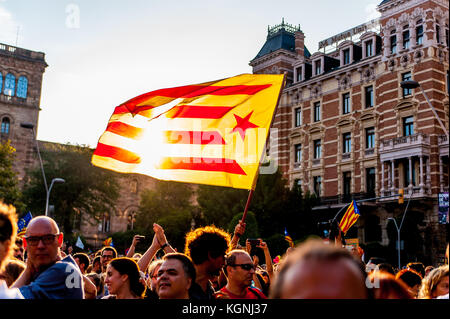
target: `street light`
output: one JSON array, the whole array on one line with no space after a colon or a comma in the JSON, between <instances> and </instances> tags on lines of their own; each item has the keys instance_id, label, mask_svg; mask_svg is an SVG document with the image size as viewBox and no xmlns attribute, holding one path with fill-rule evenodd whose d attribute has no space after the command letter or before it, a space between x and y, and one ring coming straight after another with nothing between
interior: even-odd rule
<instances>
[{"instance_id":1,"label":"street light","mask_svg":"<svg viewBox=\"0 0 450 319\"><path fill-rule=\"evenodd\" d=\"M50 193L54 183L64 183L65 181L64 179L60 178L53 178L51 182L50 186L47 192L46 201L45 216L48 216L48 212L49 202Z\"/></svg>"},{"instance_id":2,"label":"street light","mask_svg":"<svg viewBox=\"0 0 450 319\"><path fill-rule=\"evenodd\" d=\"M34 124L25 122L26 123L20 123L21 128L29 129L32 131L33 137L36 142L37 152L43 177L45 189L46 191L46 199L45 216L48 216L48 208L50 192L52 187L55 182L58 183L64 183L65 181L64 179L60 178L56 178L52 179L51 183L50 188L48 187L44 169L38 143L35 133L34 128Z\"/></svg>"},{"instance_id":3,"label":"street light","mask_svg":"<svg viewBox=\"0 0 450 319\"><path fill-rule=\"evenodd\" d=\"M434 115L438 121L446 136L447 136L447 140L449 140L449 135L445 127L440 118L437 114L435 108L434 108L425 92L419 82L410 80L406 81L402 81L400 84L403 89L414 89L420 87L421 91L424 96Z\"/></svg>"}]
</instances>

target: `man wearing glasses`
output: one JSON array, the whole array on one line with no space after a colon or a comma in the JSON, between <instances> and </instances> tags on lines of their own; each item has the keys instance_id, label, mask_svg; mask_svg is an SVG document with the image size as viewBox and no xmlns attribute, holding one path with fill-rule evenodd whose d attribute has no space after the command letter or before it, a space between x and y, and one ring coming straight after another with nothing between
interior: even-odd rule
<instances>
[{"instance_id":1,"label":"man wearing glasses","mask_svg":"<svg viewBox=\"0 0 450 319\"><path fill-rule=\"evenodd\" d=\"M45 216L39 216L32 219L29 224L23 242L28 256L25 269L20 276L12 286L19 289L26 299L84 299L82 275L75 261L70 255L61 260L60 248L63 242L63 234L59 232L59 228L54 220Z\"/></svg>"},{"instance_id":2,"label":"man wearing glasses","mask_svg":"<svg viewBox=\"0 0 450 319\"><path fill-rule=\"evenodd\" d=\"M253 276L255 272L255 266L249 254L243 250L232 250L227 256L225 262L225 271L228 281L227 285L215 294L216 299L267 299L266 297L259 289L251 287Z\"/></svg>"}]
</instances>

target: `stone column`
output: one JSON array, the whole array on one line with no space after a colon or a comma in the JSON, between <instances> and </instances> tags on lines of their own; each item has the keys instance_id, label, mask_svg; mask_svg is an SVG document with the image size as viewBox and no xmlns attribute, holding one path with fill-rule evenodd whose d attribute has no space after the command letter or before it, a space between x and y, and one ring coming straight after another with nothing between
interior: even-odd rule
<instances>
[{"instance_id":1,"label":"stone column","mask_svg":"<svg viewBox=\"0 0 450 319\"><path fill-rule=\"evenodd\" d=\"M430 194L431 194L431 184L430 167L430 159L429 156L426 162L426 181L427 193Z\"/></svg>"},{"instance_id":2,"label":"stone column","mask_svg":"<svg viewBox=\"0 0 450 319\"><path fill-rule=\"evenodd\" d=\"M443 160L441 156L439 156L439 166L440 182L440 192L442 192L445 190L443 189L444 187L443 164Z\"/></svg>"},{"instance_id":3,"label":"stone column","mask_svg":"<svg viewBox=\"0 0 450 319\"><path fill-rule=\"evenodd\" d=\"M391 160L391 194L394 194L395 192L395 161L393 160Z\"/></svg>"},{"instance_id":4,"label":"stone column","mask_svg":"<svg viewBox=\"0 0 450 319\"><path fill-rule=\"evenodd\" d=\"M419 183L420 190L420 194L423 195L424 193L424 189L423 172L423 158L422 154L419 158L420 164L419 163L420 175L420 185Z\"/></svg>"},{"instance_id":5,"label":"stone column","mask_svg":"<svg viewBox=\"0 0 450 319\"><path fill-rule=\"evenodd\" d=\"M384 196L384 181L385 183L384 178L384 161L382 161L381 164L381 194L379 195Z\"/></svg>"},{"instance_id":6,"label":"stone column","mask_svg":"<svg viewBox=\"0 0 450 319\"><path fill-rule=\"evenodd\" d=\"M409 165L409 186L408 184L409 193L413 192L412 191L413 185L412 176L413 178L412 173L412 157L408 157Z\"/></svg>"}]
</instances>

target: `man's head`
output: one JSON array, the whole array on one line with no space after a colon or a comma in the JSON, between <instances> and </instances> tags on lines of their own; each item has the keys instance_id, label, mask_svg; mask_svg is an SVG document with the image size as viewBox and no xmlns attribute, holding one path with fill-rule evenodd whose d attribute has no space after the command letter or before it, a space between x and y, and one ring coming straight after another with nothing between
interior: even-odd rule
<instances>
[{"instance_id":1,"label":"man's head","mask_svg":"<svg viewBox=\"0 0 450 319\"><path fill-rule=\"evenodd\" d=\"M14 258L15 258L22 261L24 260L24 255L23 240L21 237L17 237L15 241L14 254L13 253Z\"/></svg>"},{"instance_id":2,"label":"man's head","mask_svg":"<svg viewBox=\"0 0 450 319\"><path fill-rule=\"evenodd\" d=\"M103 247L100 254L101 258L102 271L106 271L106 268L109 263L112 259L117 258L117 252L114 247L109 246L105 246L107 247Z\"/></svg>"},{"instance_id":3,"label":"man's head","mask_svg":"<svg viewBox=\"0 0 450 319\"><path fill-rule=\"evenodd\" d=\"M190 258L184 254L178 253L171 253L164 255L163 260L164 260L158 270L157 285L157 292L160 299L184 299L189 297L189 289L196 278L196 270Z\"/></svg>"},{"instance_id":4,"label":"man's head","mask_svg":"<svg viewBox=\"0 0 450 319\"><path fill-rule=\"evenodd\" d=\"M99 255L94 257L92 264L92 272L94 272L98 274L102 272L101 256Z\"/></svg>"},{"instance_id":5,"label":"man's head","mask_svg":"<svg viewBox=\"0 0 450 319\"><path fill-rule=\"evenodd\" d=\"M423 279L425 276L425 267L423 263L419 262L411 262L407 264L407 268L415 271L420 274L420 275Z\"/></svg>"},{"instance_id":6,"label":"man's head","mask_svg":"<svg viewBox=\"0 0 450 319\"><path fill-rule=\"evenodd\" d=\"M90 260L88 255L84 253L76 253L73 257L76 262L78 265L82 274L83 274L87 271L86 270L90 264Z\"/></svg>"},{"instance_id":7,"label":"man's head","mask_svg":"<svg viewBox=\"0 0 450 319\"><path fill-rule=\"evenodd\" d=\"M326 245L322 242L317 240L311 240L301 245L283 261L276 280L271 288L271 298L294 299L364 299L369 297L369 292L366 286L366 273L363 266L350 252L345 249L330 245Z\"/></svg>"},{"instance_id":8,"label":"man's head","mask_svg":"<svg viewBox=\"0 0 450 319\"><path fill-rule=\"evenodd\" d=\"M232 250L226 257L225 265L225 269L228 281L234 285L244 289L250 286L252 282L253 276L255 272L255 268L250 255L246 251L242 250Z\"/></svg>"},{"instance_id":9,"label":"man's head","mask_svg":"<svg viewBox=\"0 0 450 319\"><path fill-rule=\"evenodd\" d=\"M17 232L17 219L16 212L14 206L6 205L0 202L0 273L2 270L2 266L9 258L12 254Z\"/></svg>"},{"instance_id":10,"label":"man's head","mask_svg":"<svg viewBox=\"0 0 450 319\"><path fill-rule=\"evenodd\" d=\"M60 259L60 248L63 242L63 234L59 232L59 228L55 221L51 218L46 216L39 216L34 218L29 222L24 239L24 245L26 249L28 257L35 268L40 271L52 265Z\"/></svg>"},{"instance_id":11,"label":"man's head","mask_svg":"<svg viewBox=\"0 0 450 319\"><path fill-rule=\"evenodd\" d=\"M226 232L214 226L208 226L196 229L188 233L186 237L185 254L190 257L195 265L205 264L207 269L207 275L211 277L218 276L224 264L225 255L229 249L229 245L231 240L230 235Z\"/></svg>"}]
</instances>

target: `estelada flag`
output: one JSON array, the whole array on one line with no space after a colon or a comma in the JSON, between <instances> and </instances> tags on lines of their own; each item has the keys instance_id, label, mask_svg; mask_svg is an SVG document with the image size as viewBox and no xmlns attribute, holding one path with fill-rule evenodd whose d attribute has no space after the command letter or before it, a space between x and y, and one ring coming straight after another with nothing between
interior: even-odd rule
<instances>
[{"instance_id":1,"label":"estelada flag","mask_svg":"<svg viewBox=\"0 0 450 319\"><path fill-rule=\"evenodd\" d=\"M93 165L123 173L139 173L163 180L223 186L246 189L254 189L260 161L265 149L265 144L284 81L284 75L243 74L233 77L211 82L157 90L136 97L116 107L108 123L106 130L101 136L92 158Z\"/></svg>"},{"instance_id":2,"label":"estelada flag","mask_svg":"<svg viewBox=\"0 0 450 319\"><path fill-rule=\"evenodd\" d=\"M347 209L346 212L340 222L339 227L344 234L345 235L351 226L356 222L360 215L360 213L355 201L353 200L352 202Z\"/></svg>"},{"instance_id":3,"label":"estelada flag","mask_svg":"<svg viewBox=\"0 0 450 319\"><path fill-rule=\"evenodd\" d=\"M294 247L295 246L293 241L291 237L289 235L286 228L285 229L285 240L289 243L290 247Z\"/></svg>"},{"instance_id":4,"label":"estelada flag","mask_svg":"<svg viewBox=\"0 0 450 319\"><path fill-rule=\"evenodd\" d=\"M112 237L108 237L110 238L106 238L103 242L103 246L109 246L114 247L114 246L113 242Z\"/></svg>"}]
</instances>

